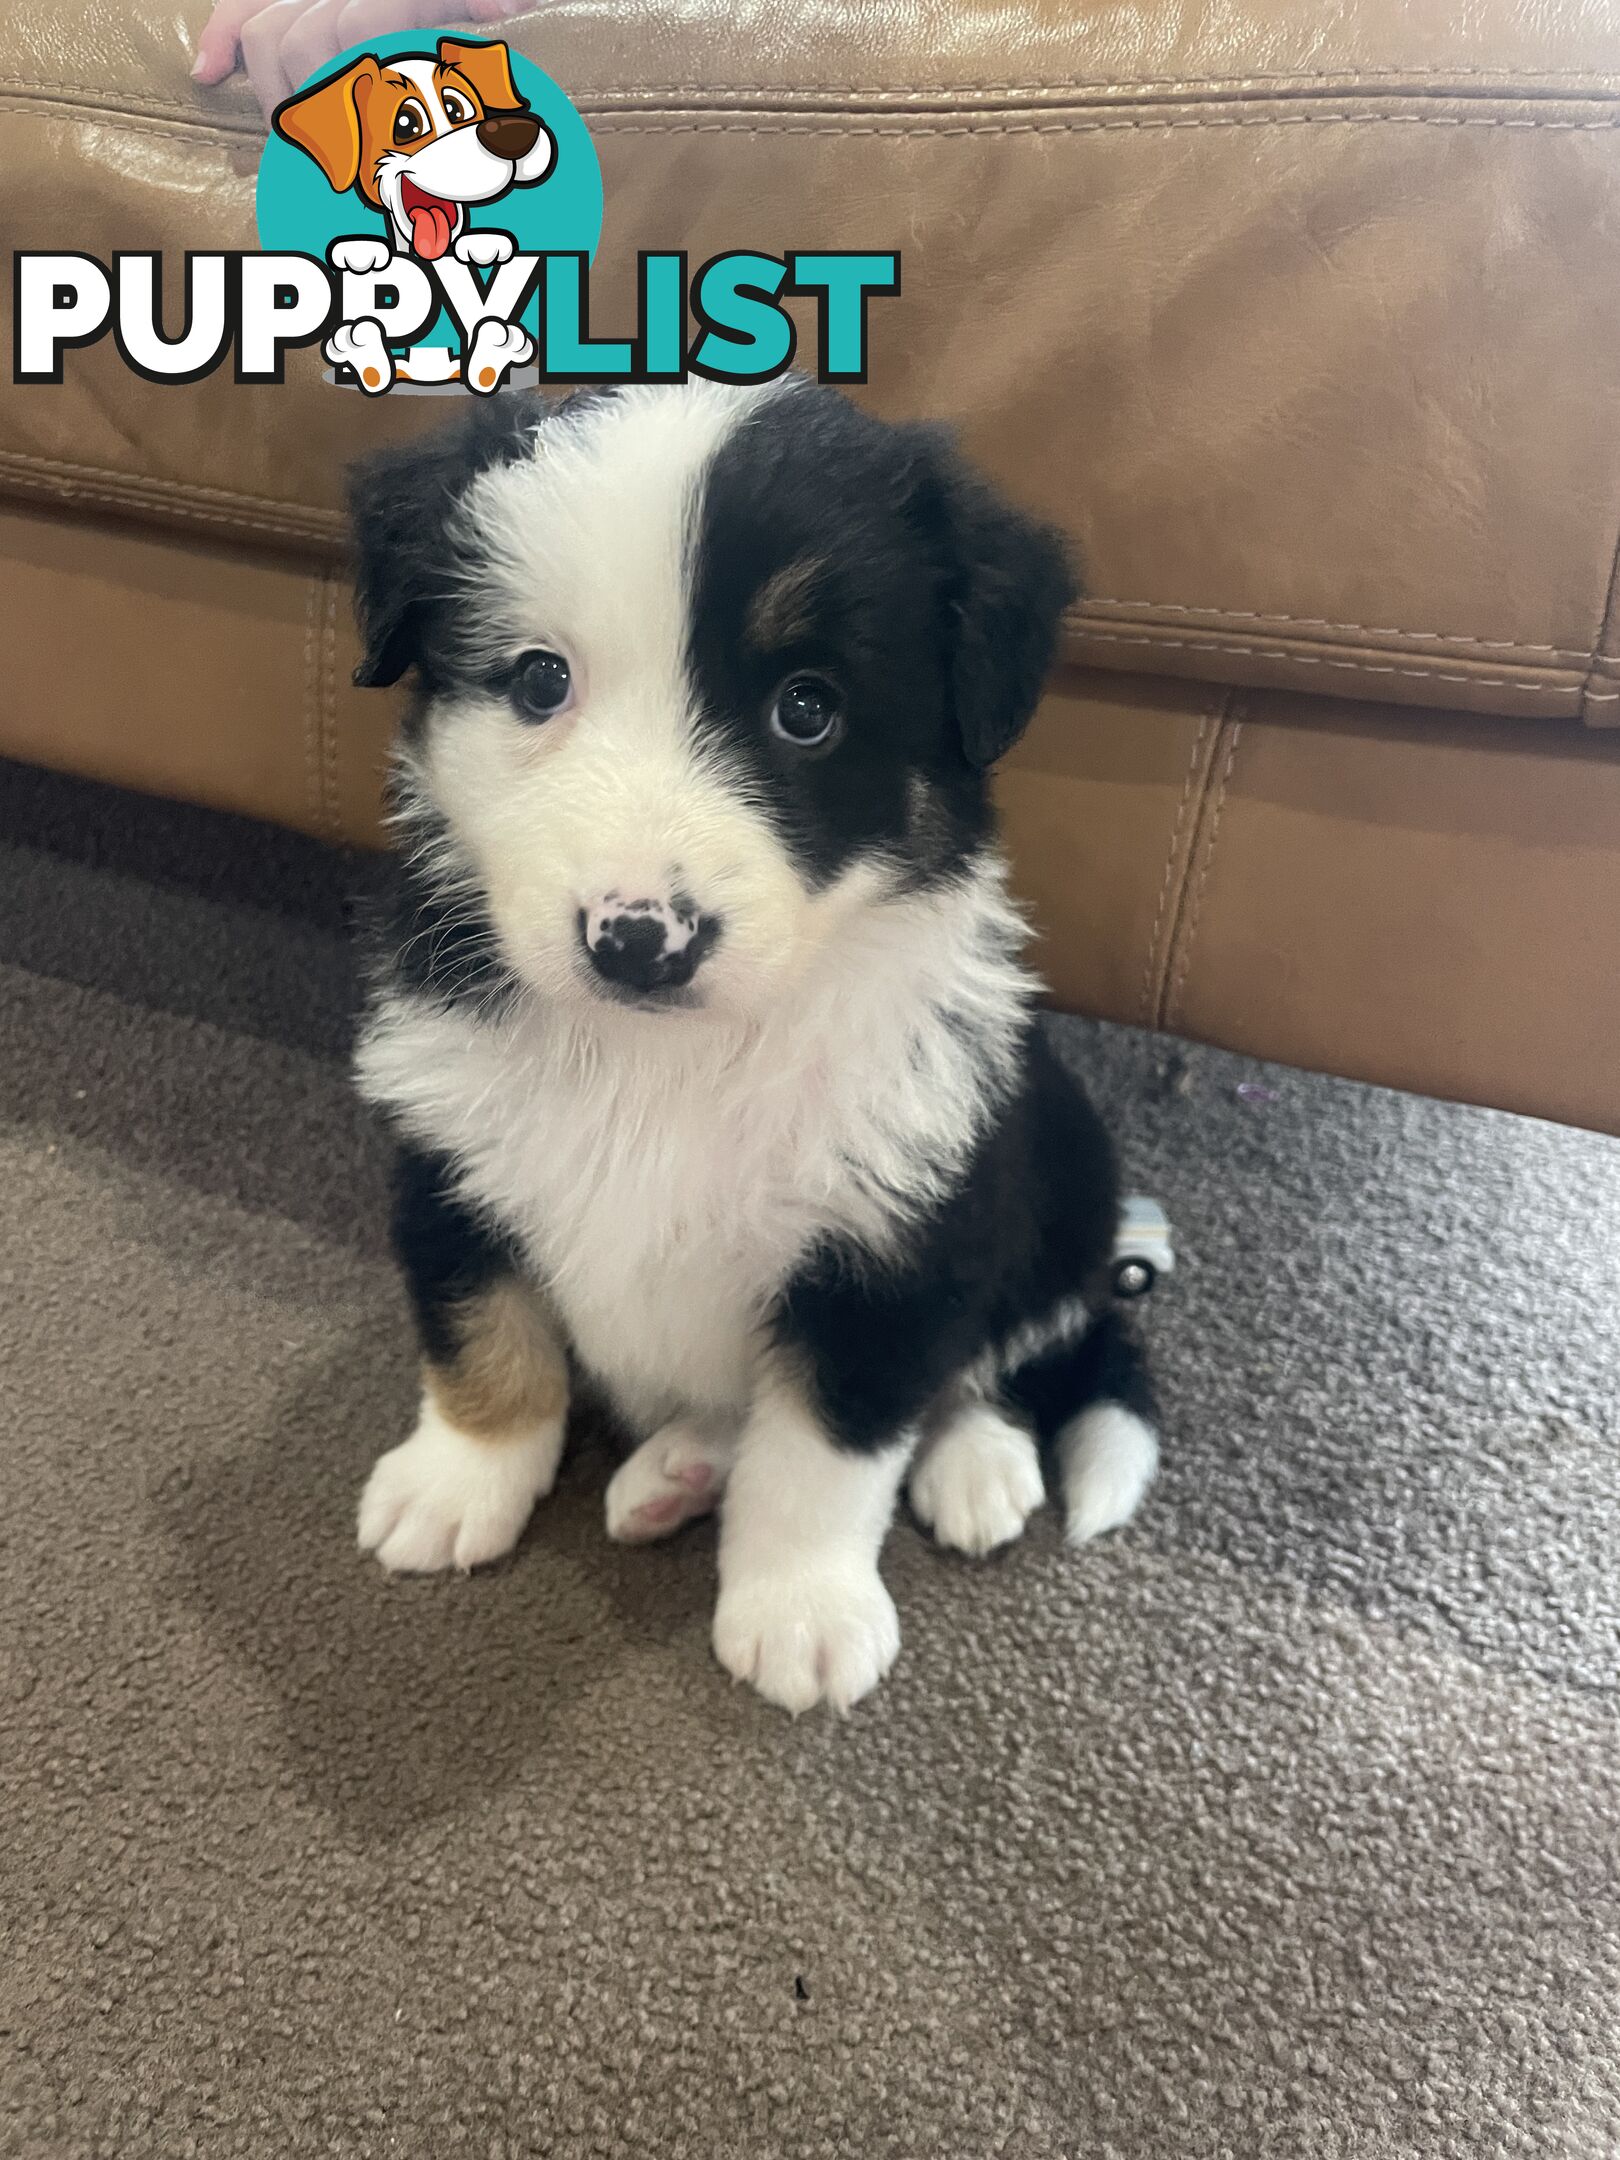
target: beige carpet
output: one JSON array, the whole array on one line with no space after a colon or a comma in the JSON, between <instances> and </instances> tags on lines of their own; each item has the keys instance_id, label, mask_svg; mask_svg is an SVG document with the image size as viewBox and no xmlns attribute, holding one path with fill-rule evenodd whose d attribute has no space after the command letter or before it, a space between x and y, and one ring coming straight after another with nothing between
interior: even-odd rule
<instances>
[{"instance_id":1,"label":"beige carpet","mask_svg":"<svg viewBox=\"0 0 1620 2160\"><path fill-rule=\"evenodd\" d=\"M1282 2160L1620 2153L1620 1753L1616 1722L1620 1149L1547 1127L1420 1103L1076 1024L1061 1036L1115 1115L1136 1184L1161 1195L1180 1231L1183 1268L1151 1314L1170 1424L1165 1478L1133 1530L1080 1558L1059 1549L1050 1519L997 1565L948 1562L902 1525L887 1562L906 1637L894 1680L848 1722L789 1722L723 1681L707 1655L712 1535L627 1553L600 1536L601 1445L585 1445L511 1564L470 1582L390 1583L351 1550L351 1507L369 1458L403 1431L414 1389L403 1303L383 1251L380 1160L343 1080L348 978L332 862L292 841L0 770L0 1924L0 2153L25 2156L655 2156L659 2159Z\"/></svg>"}]
</instances>

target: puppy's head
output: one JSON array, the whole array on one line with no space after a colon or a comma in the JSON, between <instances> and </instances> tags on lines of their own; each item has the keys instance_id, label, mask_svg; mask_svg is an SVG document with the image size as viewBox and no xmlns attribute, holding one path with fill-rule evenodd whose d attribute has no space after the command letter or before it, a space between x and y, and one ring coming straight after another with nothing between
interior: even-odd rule
<instances>
[{"instance_id":1,"label":"puppy's head","mask_svg":"<svg viewBox=\"0 0 1620 2160\"><path fill-rule=\"evenodd\" d=\"M272 118L276 131L317 163L336 192L354 191L388 218L401 244L430 261L446 253L463 225L465 206L495 201L517 183L531 184L543 178L554 160L555 142L518 91L506 45L442 38L434 54L401 55L384 61L370 54L282 103Z\"/></svg>"},{"instance_id":2,"label":"puppy's head","mask_svg":"<svg viewBox=\"0 0 1620 2160\"><path fill-rule=\"evenodd\" d=\"M1058 538L992 495L936 430L878 423L829 390L792 377L758 391L703 384L584 394L555 409L515 396L482 402L455 433L362 466L353 485L364 682L389 685L414 665L423 691L407 731L402 795L420 850L485 913L508 968L543 996L760 1017L829 946L868 935L874 913L962 875L991 837L986 772L1032 716L1073 583Z\"/></svg>"}]
</instances>

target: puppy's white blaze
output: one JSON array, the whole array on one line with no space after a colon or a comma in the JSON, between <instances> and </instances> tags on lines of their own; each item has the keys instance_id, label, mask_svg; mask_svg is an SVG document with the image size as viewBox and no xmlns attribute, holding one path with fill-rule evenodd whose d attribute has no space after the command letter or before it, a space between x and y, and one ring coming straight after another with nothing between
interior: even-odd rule
<instances>
[{"instance_id":1,"label":"puppy's white blaze","mask_svg":"<svg viewBox=\"0 0 1620 2160\"><path fill-rule=\"evenodd\" d=\"M1157 1436L1152 1427L1120 1404L1106 1403L1087 1408L1065 1426L1057 1439L1061 1487L1065 1505L1067 1542L1076 1546L1125 1524L1132 1518L1154 1477L1159 1453Z\"/></svg>"},{"instance_id":2,"label":"puppy's white blaze","mask_svg":"<svg viewBox=\"0 0 1620 2160\"><path fill-rule=\"evenodd\" d=\"M550 639L592 660L592 702L628 683L680 697L682 724L691 725L685 657L690 556L704 479L715 455L734 430L771 399L793 394L787 382L755 388L715 384L687 385L678 396L636 385L547 421L529 458L486 471L471 487L458 519L458 557L468 542L481 567L467 601L496 650L512 653Z\"/></svg>"},{"instance_id":3,"label":"puppy's white blaze","mask_svg":"<svg viewBox=\"0 0 1620 2160\"><path fill-rule=\"evenodd\" d=\"M628 899L672 900L678 888L724 927L701 986L709 1001L751 1005L792 966L814 924L809 895L768 816L699 730L698 700L688 668L694 547L706 475L720 446L766 400L792 391L705 385L674 396L636 387L546 423L529 456L485 473L469 489L448 552L466 565L461 606L464 638L493 672L535 647L561 652L574 674L573 707L553 720L525 728L502 697L459 701L427 735L425 791L448 815L489 899L496 930L512 966L538 989L557 996L578 985L577 915L614 890Z\"/></svg>"}]
</instances>

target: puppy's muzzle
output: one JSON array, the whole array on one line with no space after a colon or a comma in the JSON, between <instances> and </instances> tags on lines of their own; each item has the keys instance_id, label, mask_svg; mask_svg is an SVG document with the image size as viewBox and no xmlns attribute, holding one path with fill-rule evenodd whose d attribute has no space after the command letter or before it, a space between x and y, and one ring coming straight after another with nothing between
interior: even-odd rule
<instances>
[{"instance_id":1,"label":"puppy's muzzle","mask_svg":"<svg viewBox=\"0 0 1620 2160\"><path fill-rule=\"evenodd\" d=\"M617 991L646 996L687 987L719 937L720 919L702 913L681 894L672 899L626 898L613 891L578 913L579 936L596 974Z\"/></svg>"},{"instance_id":2,"label":"puppy's muzzle","mask_svg":"<svg viewBox=\"0 0 1620 2160\"><path fill-rule=\"evenodd\" d=\"M529 112L497 112L488 114L476 125L477 139L484 148L505 161L516 163L526 156L534 146L540 134L540 121Z\"/></svg>"}]
</instances>

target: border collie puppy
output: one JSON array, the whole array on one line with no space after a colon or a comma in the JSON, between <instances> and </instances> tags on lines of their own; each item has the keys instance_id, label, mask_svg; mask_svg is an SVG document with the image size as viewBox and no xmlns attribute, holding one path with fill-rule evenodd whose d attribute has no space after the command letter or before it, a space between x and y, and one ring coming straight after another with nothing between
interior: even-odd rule
<instances>
[{"instance_id":1,"label":"border collie puppy","mask_svg":"<svg viewBox=\"0 0 1620 2160\"><path fill-rule=\"evenodd\" d=\"M358 1060L360 1086L400 1138L396 1238L419 1324L425 1385L416 1431L377 1462L359 1507L359 1543L392 1571L467 1569L507 1553L557 1474L571 1385L593 1388L640 1442L607 1490L609 1535L644 1541L719 1506L718 1661L785 1709L856 1703L891 1667L900 1637L878 1558L900 1487L941 1544L979 1555L1018 1536L1043 1494L1043 1449L1077 1544L1131 1516L1156 1465L1151 1405L1138 1350L1106 1300L1119 1197L1108 1137L1038 1030L987 794L987 770L1031 719L1072 584L1057 536L997 500L934 429L880 424L828 389L791 377L755 390L701 383L581 394L556 407L511 394L475 408L452 434L363 464L353 482L364 684L419 683L393 776L401 851Z\"/></svg>"}]
</instances>

